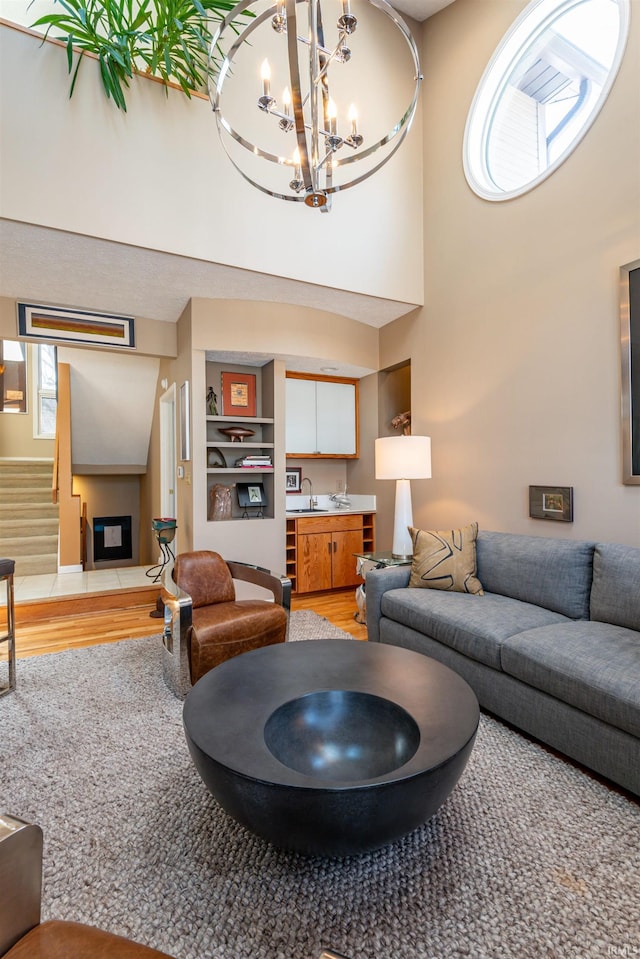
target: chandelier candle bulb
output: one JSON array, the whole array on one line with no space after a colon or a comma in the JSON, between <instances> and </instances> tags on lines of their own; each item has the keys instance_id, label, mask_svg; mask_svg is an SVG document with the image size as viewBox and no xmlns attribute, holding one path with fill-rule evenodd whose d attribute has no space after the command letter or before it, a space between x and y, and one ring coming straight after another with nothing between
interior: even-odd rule
<instances>
[{"instance_id":1,"label":"chandelier candle bulb","mask_svg":"<svg viewBox=\"0 0 640 959\"><path fill-rule=\"evenodd\" d=\"M327 111L328 125L329 133L332 137L336 135L336 125L337 109L335 103L332 99L329 99Z\"/></svg>"},{"instance_id":2,"label":"chandelier candle bulb","mask_svg":"<svg viewBox=\"0 0 640 959\"><path fill-rule=\"evenodd\" d=\"M289 87L285 87L282 96L282 114L276 114L282 117L279 122L280 129L284 132L289 132L294 127L294 119L292 115L292 109L291 96Z\"/></svg>"},{"instance_id":3,"label":"chandelier candle bulb","mask_svg":"<svg viewBox=\"0 0 640 959\"><path fill-rule=\"evenodd\" d=\"M352 104L349 110L349 118L351 122L351 133L352 137L357 136L357 119L358 121L357 111L354 105Z\"/></svg>"},{"instance_id":4,"label":"chandelier candle bulb","mask_svg":"<svg viewBox=\"0 0 640 959\"><path fill-rule=\"evenodd\" d=\"M269 64L267 58L262 62L261 73L263 92L263 97L270 97L270 85L271 73Z\"/></svg>"},{"instance_id":5,"label":"chandelier candle bulb","mask_svg":"<svg viewBox=\"0 0 640 959\"><path fill-rule=\"evenodd\" d=\"M300 152L298 147L296 147L293 154L294 172L294 176L289 185L291 189L296 192L300 192L304 185L302 177L301 162Z\"/></svg>"}]
</instances>

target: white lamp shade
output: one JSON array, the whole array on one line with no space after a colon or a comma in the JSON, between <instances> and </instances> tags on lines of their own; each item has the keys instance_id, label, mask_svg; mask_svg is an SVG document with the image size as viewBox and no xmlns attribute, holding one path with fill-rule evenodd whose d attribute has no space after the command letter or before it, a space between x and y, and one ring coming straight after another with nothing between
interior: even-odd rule
<instances>
[{"instance_id":1,"label":"white lamp shade","mask_svg":"<svg viewBox=\"0 0 640 959\"><path fill-rule=\"evenodd\" d=\"M431 478L431 437L413 435L403 436L378 437L375 441L375 475L378 480L386 479L390 480L403 479L422 479Z\"/></svg>"},{"instance_id":2,"label":"white lamp shade","mask_svg":"<svg viewBox=\"0 0 640 959\"><path fill-rule=\"evenodd\" d=\"M396 480L396 490L392 555L399 558L410 558L412 553L412 544L409 528L413 526L410 479L425 479L431 477L431 439L425 436L403 435L391 437L383 437L375 440L375 471L376 479Z\"/></svg>"}]
</instances>

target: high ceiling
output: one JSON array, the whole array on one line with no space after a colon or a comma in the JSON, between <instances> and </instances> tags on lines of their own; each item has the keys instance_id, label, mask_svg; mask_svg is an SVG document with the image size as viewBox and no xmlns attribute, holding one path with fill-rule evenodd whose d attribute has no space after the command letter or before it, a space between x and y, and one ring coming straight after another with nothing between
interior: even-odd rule
<instances>
[{"instance_id":1,"label":"high ceiling","mask_svg":"<svg viewBox=\"0 0 640 959\"><path fill-rule=\"evenodd\" d=\"M153 250L12 221L0 220L0 296L47 305L73 304L85 309L136 315L167 322L176 322L191 297L256 300L288 303L315 308L342 315L378 327L409 311L413 305L368 296Z\"/></svg>"},{"instance_id":2,"label":"high ceiling","mask_svg":"<svg viewBox=\"0 0 640 959\"><path fill-rule=\"evenodd\" d=\"M423 21L451 3L455 0L389 0L396 9L418 21Z\"/></svg>"},{"instance_id":3,"label":"high ceiling","mask_svg":"<svg viewBox=\"0 0 640 959\"><path fill-rule=\"evenodd\" d=\"M266 300L314 307L342 315L375 327L381 327L414 308L414 304L386 300L161 252L123 245L105 240L12 221L0 220L0 296L38 303L77 304L86 309L126 313L175 323L191 297L205 297ZM424 20L454 0L396 0L395 5L400 11L417 20Z\"/></svg>"}]
</instances>

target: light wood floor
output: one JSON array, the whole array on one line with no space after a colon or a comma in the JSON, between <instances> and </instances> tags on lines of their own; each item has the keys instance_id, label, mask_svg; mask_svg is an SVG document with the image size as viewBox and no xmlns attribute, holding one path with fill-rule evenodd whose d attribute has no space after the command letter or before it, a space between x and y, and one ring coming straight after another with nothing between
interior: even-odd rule
<instances>
[{"instance_id":1,"label":"light wood floor","mask_svg":"<svg viewBox=\"0 0 640 959\"><path fill-rule=\"evenodd\" d=\"M51 604L51 615L32 622L21 622L20 606L16 606L16 656L20 658L126 639L143 637L159 633L162 628L162 621L149 615L155 608L155 604L147 604L124 609L100 610L95 612L73 611L73 604L67 601L64 608L64 615L56 615L55 604ZM336 626L363 640L367 638L366 627L355 622L354 617L356 607L353 588L348 590L308 595L292 598L292 609L310 609L325 617Z\"/></svg>"}]
</instances>

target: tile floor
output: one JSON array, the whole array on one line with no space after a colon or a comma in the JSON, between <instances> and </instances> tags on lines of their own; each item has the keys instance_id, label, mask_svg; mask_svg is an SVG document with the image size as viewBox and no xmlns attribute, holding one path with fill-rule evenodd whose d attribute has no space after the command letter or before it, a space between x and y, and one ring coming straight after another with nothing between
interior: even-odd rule
<instances>
[{"instance_id":1,"label":"tile floor","mask_svg":"<svg viewBox=\"0 0 640 959\"><path fill-rule=\"evenodd\" d=\"M15 576L14 581L14 599L16 603L48 598L130 588L153 585L153 578L146 576L147 567L125 567L116 569L89 570L83 572L59 574L55 573L27 576ZM0 605L6 605L6 591L3 587L0 591Z\"/></svg>"}]
</instances>

